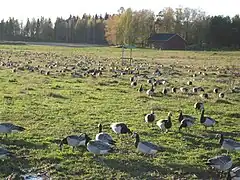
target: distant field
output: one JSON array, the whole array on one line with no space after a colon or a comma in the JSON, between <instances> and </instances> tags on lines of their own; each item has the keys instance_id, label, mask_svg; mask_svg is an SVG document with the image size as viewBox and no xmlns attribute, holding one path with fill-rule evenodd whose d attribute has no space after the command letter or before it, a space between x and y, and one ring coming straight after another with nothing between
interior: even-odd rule
<instances>
[{"instance_id":1,"label":"distant field","mask_svg":"<svg viewBox=\"0 0 240 180\"><path fill-rule=\"evenodd\" d=\"M239 105L240 101L240 93L232 92L233 87L240 87L240 52L211 52L161 51L137 49L132 50L134 59L131 66L120 64L121 49L108 47L94 47L76 48L57 47L53 46L20 46L0 45L0 97L2 103L0 107L0 122L11 122L25 127L27 131L0 138L0 146L12 151L17 155L17 159L8 159L0 163L0 180L12 173L23 174L29 171L36 173L42 171L47 171L53 179L174 179L222 179L219 173L208 168L205 163L208 158L225 153L219 146L218 141L214 136L219 133L223 133L227 137L240 141L240 133L239 129L240 119ZM103 131L110 133L117 142L116 151L104 157L105 165L93 159L93 155L82 148L78 148L74 153L70 147L64 146L62 153L58 148L58 144L61 139L68 135L86 132L93 138L98 131L97 125L101 122L103 126ZM142 140L150 141L166 148L164 152L159 152L155 158L148 157L136 152L134 145L134 139L128 138L121 140L112 132L109 126L112 122L125 122L134 131L138 132ZM144 123L144 114L150 113L154 109L158 120L167 118L169 110L173 113L173 126L170 132L163 134L157 126L149 127ZM198 101L203 101L205 105L205 114L219 121L214 130L210 128L206 131L199 121L200 113L195 111L193 104ZM188 133L184 128L181 133L178 132L179 123L177 119L181 108L184 114L192 115L198 118L196 123ZM168 83L156 86L156 94L152 98L143 93L137 91L141 83L146 90L152 86L146 81L153 76L157 80L165 79ZM209 99L203 99L199 96L202 92L192 93L192 88L202 86L209 95ZM139 68L138 83L137 87L130 87L130 78L136 72L135 68ZM235 165L240 165L240 152L230 154ZM93 76L87 71L100 68L103 74L97 78ZM218 98L218 94L212 93L215 87L226 94L223 99ZM189 93L183 93L179 91L180 87L188 87ZM159 67L162 76L153 75L153 73ZM171 92L172 86L178 88L176 95ZM166 96L161 93L164 86L168 91ZM194 85L188 85L187 81L192 81Z\"/></svg>"}]
</instances>

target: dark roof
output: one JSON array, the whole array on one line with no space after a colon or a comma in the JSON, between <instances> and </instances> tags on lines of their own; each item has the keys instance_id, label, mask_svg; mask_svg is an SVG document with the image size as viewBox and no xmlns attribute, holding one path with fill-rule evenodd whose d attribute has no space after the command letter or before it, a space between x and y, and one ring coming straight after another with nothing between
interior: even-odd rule
<instances>
[{"instance_id":1,"label":"dark roof","mask_svg":"<svg viewBox=\"0 0 240 180\"><path fill-rule=\"evenodd\" d=\"M171 38L177 34L173 33L175 34L171 33L160 33L158 34L154 34L149 37L148 40L153 41L167 41Z\"/></svg>"}]
</instances>

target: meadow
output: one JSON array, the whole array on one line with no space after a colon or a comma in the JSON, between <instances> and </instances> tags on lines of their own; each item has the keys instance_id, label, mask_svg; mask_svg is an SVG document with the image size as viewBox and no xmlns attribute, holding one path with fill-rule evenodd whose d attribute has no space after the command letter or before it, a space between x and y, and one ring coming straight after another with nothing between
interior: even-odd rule
<instances>
[{"instance_id":1,"label":"meadow","mask_svg":"<svg viewBox=\"0 0 240 180\"><path fill-rule=\"evenodd\" d=\"M123 65L120 59L122 49L111 47L83 47L79 48L44 46L20 46L0 45L0 122L10 122L25 127L26 131L1 137L0 145L16 154L17 158L9 158L0 162L0 180L13 173L22 174L29 172L37 173L45 171L49 173L53 179L182 179L221 179L219 172L213 170L205 165L207 159L227 152L220 149L216 134L221 133L228 137L240 141L240 94L231 90L236 86L240 87L240 52L215 52L159 51L148 49L133 49L134 60L131 66L127 64ZM74 151L66 144L61 152L58 147L60 140L69 135L86 132L93 139L98 132L98 123L103 123L103 131L108 132L117 141L116 150L111 154L104 156L104 164L96 161L91 153L81 147ZM164 152L158 152L156 157L149 157L137 152L134 143L135 139L128 137L121 140L110 130L110 124L114 122L125 122L133 132L138 132L142 141L146 140L165 147ZM172 112L173 128L167 133L162 133L158 126L148 127L143 117L153 109L158 120L167 118L168 112ZM200 113L195 110L193 104L199 101L205 102L205 113L220 122L213 128L206 129L200 124ZM178 123L179 110L198 118L196 124L188 131L178 132L179 122ZM169 83L156 86L156 94L152 97L147 96L145 92L141 93L137 91L142 83L145 90L150 89L151 85L146 81L152 77L165 80ZM133 76L136 66L139 70L137 86L132 88L129 78ZM200 96L201 92L192 93L192 88L202 86L210 98L204 99ZM240 152L231 152L231 156L235 166L240 165ZM99 67L103 73L99 76L92 75L86 71ZM225 93L225 98L220 98L213 92L214 87ZM189 93L183 93L179 91L179 87L188 87ZM152 74L158 67L161 72L161 76ZM161 93L164 86L168 91L165 96ZM170 91L172 87L178 88L177 94ZM193 85L188 85L187 81L192 81Z\"/></svg>"}]
</instances>

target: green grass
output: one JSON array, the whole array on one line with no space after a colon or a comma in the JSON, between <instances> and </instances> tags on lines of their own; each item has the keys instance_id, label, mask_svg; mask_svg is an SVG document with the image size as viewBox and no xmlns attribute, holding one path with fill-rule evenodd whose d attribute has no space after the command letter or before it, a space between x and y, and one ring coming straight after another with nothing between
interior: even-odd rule
<instances>
[{"instance_id":1,"label":"green grass","mask_svg":"<svg viewBox=\"0 0 240 180\"><path fill-rule=\"evenodd\" d=\"M42 69L50 71L50 75L43 75L38 72L22 71L12 72L12 68L0 67L0 96L2 100L0 108L0 122L10 122L26 127L26 131L22 133L12 134L1 139L1 146L17 154L17 159L8 159L0 163L0 178L6 177L13 172L18 173L24 170L30 170L34 172L47 170L54 179L187 179L219 179L219 174L209 169L205 164L208 158L225 153L219 148L218 141L215 137L215 133L223 133L228 137L240 140L239 126L240 122L239 115L240 93L230 93L231 83L235 80L235 86L240 86L239 77L232 74L239 71L240 52L198 52L160 51L137 49L133 51L134 58L132 69L138 64L147 63L150 68L145 70L149 77L159 64L164 64L162 69L163 74L159 79L167 79L169 84L157 86L157 96L152 98L147 97L144 93L140 95L136 88L131 88L129 79L132 75L120 76L116 78L112 77L113 73L109 70L111 66L121 68L121 62L119 58L121 54L121 49L104 47L100 48L73 48L38 46L0 46L0 61L7 63L8 59L21 65L38 66ZM205 102L206 114L219 121L214 132L210 129L206 132L199 122L188 132L178 133L178 110L182 109L185 114L191 114L199 118L200 114L195 112L193 104L201 99L199 95L173 94L169 92L167 96L161 96L162 87L184 87L189 80L193 80L193 86L203 86L210 96ZM58 147L59 140L68 135L86 132L93 138L98 131L97 125L100 121L103 125L103 130L111 134L117 141L117 150L104 158L105 166L95 160L92 154L80 148L74 152L66 145L61 153ZM126 122L132 130L139 132L141 140L147 140L166 147L166 151L158 153L155 158L145 157L141 154L136 152L134 145L134 139L127 139L121 142L109 127L111 122ZM169 111L173 111L173 127L170 133L161 133L157 126L150 128L144 123L144 114L149 113L153 107L158 120L165 119ZM105 68L101 77L94 78L90 76L81 78L73 78L68 70L64 75L56 71L68 65L75 65L79 61L83 62L77 69L88 69L98 67L99 63ZM223 100L219 100L212 92L214 87L218 87L227 94ZM235 165L240 165L239 158L239 153L231 153ZM44 66L50 62L58 62L59 66L52 69ZM139 78L139 84L143 83L145 88L150 88L146 78ZM206 68L207 76L197 75L194 81L192 75L204 70ZM12 97L12 101L8 101L8 96ZM175 66L171 70L170 66Z\"/></svg>"}]
</instances>

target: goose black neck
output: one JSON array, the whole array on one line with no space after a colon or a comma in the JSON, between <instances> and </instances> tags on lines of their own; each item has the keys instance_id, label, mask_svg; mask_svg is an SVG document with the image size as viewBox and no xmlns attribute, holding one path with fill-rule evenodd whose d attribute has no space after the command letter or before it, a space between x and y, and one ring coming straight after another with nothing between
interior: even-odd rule
<instances>
[{"instance_id":1,"label":"goose black neck","mask_svg":"<svg viewBox=\"0 0 240 180\"><path fill-rule=\"evenodd\" d=\"M201 123L205 122L204 121L204 110L202 110L200 120Z\"/></svg>"},{"instance_id":2,"label":"goose black neck","mask_svg":"<svg viewBox=\"0 0 240 180\"><path fill-rule=\"evenodd\" d=\"M103 125L99 124L99 133L103 132L102 131L102 126Z\"/></svg>"},{"instance_id":3,"label":"goose black neck","mask_svg":"<svg viewBox=\"0 0 240 180\"><path fill-rule=\"evenodd\" d=\"M138 134L136 134L135 141L135 145L136 149L139 143L140 139L140 138Z\"/></svg>"},{"instance_id":4,"label":"goose black neck","mask_svg":"<svg viewBox=\"0 0 240 180\"><path fill-rule=\"evenodd\" d=\"M222 145L224 140L224 138L222 134L220 134L220 142L219 140L220 145Z\"/></svg>"},{"instance_id":5,"label":"goose black neck","mask_svg":"<svg viewBox=\"0 0 240 180\"><path fill-rule=\"evenodd\" d=\"M180 112L178 120L179 118L179 122L181 122L183 118L183 115L181 110Z\"/></svg>"}]
</instances>

